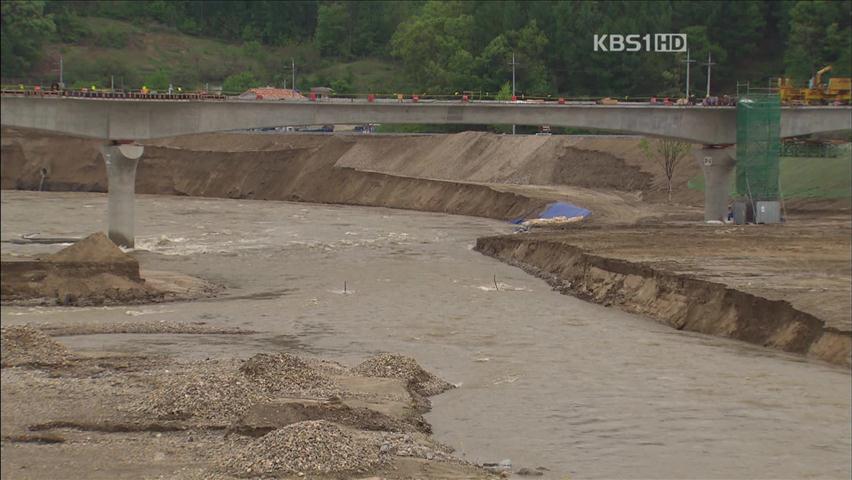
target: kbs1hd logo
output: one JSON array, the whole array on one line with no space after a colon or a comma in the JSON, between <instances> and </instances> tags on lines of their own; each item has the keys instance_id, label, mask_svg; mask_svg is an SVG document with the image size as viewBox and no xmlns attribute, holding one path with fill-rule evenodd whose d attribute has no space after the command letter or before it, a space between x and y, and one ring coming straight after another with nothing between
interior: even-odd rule
<instances>
[{"instance_id":1,"label":"kbs1hd logo","mask_svg":"<svg viewBox=\"0 0 852 480\"><path fill-rule=\"evenodd\" d=\"M643 51L650 52L671 53L686 52L687 48L687 34L630 34L626 35L616 34L594 34L594 52L638 52Z\"/></svg>"}]
</instances>

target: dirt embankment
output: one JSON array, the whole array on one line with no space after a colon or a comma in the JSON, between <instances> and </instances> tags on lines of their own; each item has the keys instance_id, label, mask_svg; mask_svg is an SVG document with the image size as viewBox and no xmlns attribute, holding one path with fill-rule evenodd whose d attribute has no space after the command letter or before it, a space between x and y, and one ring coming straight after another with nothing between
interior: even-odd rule
<instances>
[{"instance_id":1,"label":"dirt embankment","mask_svg":"<svg viewBox=\"0 0 852 480\"><path fill-rule=\"evenodd\" d=\"M142 303L161 301L169 299L185 299L212 294L217 289L201 280L179 275L161 278L154 275L154 282L147 282L141 277L138 260L121 251L104 233L96 233L54 254L39 258L3 257L0 272L0 298L3 304L36 304L87 305Z\"/></svg>"},{"instance_id":2,"label":"dirt embankment","mask_svg":"<svg viewBox=\"0 0 852 480\"><path fill-rule=\"evenodd\" d=\"M644 218L677 215L700 219L699 210L645 202L658 197L664 187L661 178L640 154L636 137L615 137L609 142L626 152L624 158L605 152L600 144L581 145L584 139L570 137L504 136L475 132L450 135L412 136L368 136L284 135L234 133L204 134L148 141L137 172L137 193L144 193L300 201L390 207L488 217L505 220L537 214L550 201L567 201L591 210L593 222L632 223ZM3 129L2 189L39 189L51 191L106 191L106 172L98 150L99 142L24 130Z\"/></svg>"},{"instance_id":3,"label":"dirt embankment","mask_svg":"<svg viewBox=\"0 0 852 480\"><path fill-rule=\"evenodd\" d=\"M827 251L815 251L809 272L807 254L795 265L776 266L782 270L764 272L767 281L761 278L761 261L770 262L769 258L730 255L741 247L745 248L754 240L745 236L724 239L712 231L704 233L669 227L646 227L622 231L610 229L581 229L571 232L529 234L479 238L475 250L522 268L545 279L556 289L598 303L653 317L675 328L722 336L810 356L848 367L852 353L852 332L848 321L849 272L836 272L834 280L825 276ZM690 252L685 238L699 250L715 243L718 254L727 258L706 258L698 251ZM783 234L777 239L779 248L808 250ZM835 266L848 271L848 262L843 264L842 240L837 248ZM815 291L811 276L822 271L821 289ZM774 242L764 239L762 249L771 256ZM729 269L729 275L718 269ZM848 238L844 246L848 254ZM648 245L651 238L656 247Z\"/></svg>"},{"instance_id":4,"label":"dirt embankment","mask_svg":"<svg viewBox=\"0 0 852 480\"><path fill-rule=\"evenodd\" d=\"M193 136L150 142L138 167L136 191L140 193L299 201L399 208L505 219L511 219L541 211L546 203L544 199L496 190L488 186L358 171L348 167L336 166L337 161L358 143L359 137L216 134ZM98 153L98 142L10 130L3 130L2 188L64 190L79 191L106 191L106 172Z\"/></svg>"}]
</instances>

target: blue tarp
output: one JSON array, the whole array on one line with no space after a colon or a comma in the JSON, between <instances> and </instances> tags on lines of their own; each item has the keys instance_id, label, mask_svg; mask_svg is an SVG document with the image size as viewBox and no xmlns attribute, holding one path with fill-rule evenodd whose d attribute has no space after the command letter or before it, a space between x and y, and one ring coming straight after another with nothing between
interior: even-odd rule
<instances>
[{"instance_id":1,"label":"blue tarp","mask_svg":"<svg viewBox=\"0 0 852 480\"><path fill-rule=\"evenodd\" d=\"M551 218L563 216L568 218L577 216L588 217L592 212L588 210L565 202L554 202L556 203L549 204L545 210L539 214L537 218ZM512 221L513 224L519 224L527 220L523 218L519 218Z\"/></svg>"}]
</instances>

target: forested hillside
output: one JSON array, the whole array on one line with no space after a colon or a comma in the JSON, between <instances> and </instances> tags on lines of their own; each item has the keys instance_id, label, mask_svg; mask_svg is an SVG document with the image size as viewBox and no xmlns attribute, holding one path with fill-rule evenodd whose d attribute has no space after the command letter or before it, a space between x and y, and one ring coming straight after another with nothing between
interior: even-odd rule
<instances>
[{"instance_id":1,"label":"forested hillside","mask_svg":"<svg viewBox=\"0 0 852 480\"><path fill-rule=\"evenodd\" d=\"M58 57L64 55L67 85L108 84L112 75L130 89L147 83L155 88L172 83L194 89L208 82L236 90L259 84L282 85L292 77L291 64L296 63L298 88L326 84L345 94L365 89L438 94L464 91L498 92L511 77L511 56L516 54L518 92L532 96L552 95L639 96L682 93L685 82L684 54L594 52L593 34L686 33L693 62L690 82L694 91L705 90L707 56L713 54L713 91L732 92L739 80L765 86L770 78L785 75L803 83L818 68L831 63L835 74L850 74L852 32L852 1L588 1L413 1L409 2L367 1L338 2L316 1L38 1L4 0L2 4L2 76L5 82L56 77Z\"/></svg>"}]
</instances>

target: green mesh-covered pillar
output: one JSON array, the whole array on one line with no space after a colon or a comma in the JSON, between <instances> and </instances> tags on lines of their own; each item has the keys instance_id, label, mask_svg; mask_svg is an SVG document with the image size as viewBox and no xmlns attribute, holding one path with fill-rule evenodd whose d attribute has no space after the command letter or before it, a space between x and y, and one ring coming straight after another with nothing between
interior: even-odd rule
<instances>
[{"instance_id":1,"label":"green mesh-covered pillar","mask_svg":"<svg viewBox=\"0 0 852 480\"><path fill-rule=\"evenodd\" d=\"M746 198L753 202L779 200L780 142L780 128L781 106L778 94L750 94L739 100L737 105L736 188L738 196Z\"/></svg>"}]
</instances>

